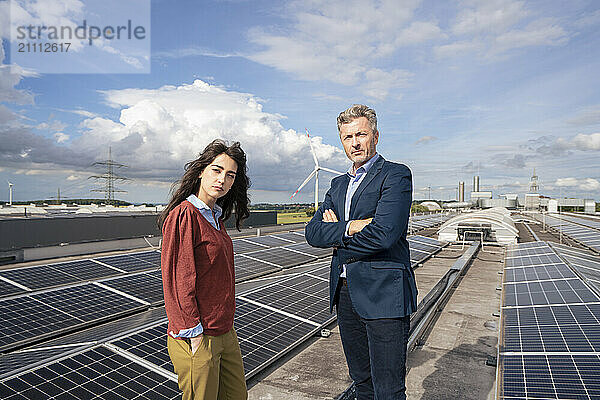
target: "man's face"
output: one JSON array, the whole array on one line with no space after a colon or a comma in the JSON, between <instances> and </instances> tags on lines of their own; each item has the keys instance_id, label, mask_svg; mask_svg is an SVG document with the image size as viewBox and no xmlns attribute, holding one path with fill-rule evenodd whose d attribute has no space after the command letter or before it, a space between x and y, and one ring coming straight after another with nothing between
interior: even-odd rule
<instances>
[{"instance_id":1,"label":"man's face","mask_svg":"<svg viewBox=\"0 0 600 400\"><path fill-rule=\"evenodd\" d=\"M348 158L353 162L355 167L358 168L371 158L376 152L376 145L378 142L378 132L373 132L366 117L360 117L340 126L340 138L345 151Z\"/></svg>"}]
</instances>

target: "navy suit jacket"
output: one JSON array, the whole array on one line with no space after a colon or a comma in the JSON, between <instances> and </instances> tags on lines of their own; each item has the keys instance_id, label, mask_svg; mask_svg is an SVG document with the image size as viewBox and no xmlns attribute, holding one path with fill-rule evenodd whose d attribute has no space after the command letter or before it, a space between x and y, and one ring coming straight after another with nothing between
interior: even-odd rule
<instances>
[{"instance_id":1,"label":"navy suit jacket","mask_svg":"<svg viewBox=\"0 0 600 400\"><path fill-rule=\"evenodd\" d=\"M342 271L342 265L346 263L346 275L349 294L356 312L364 319L392 318L403 317L415 311L417 303L417 290L413 271L410 262L409 246L406 238L412 198L412 178L410 169L404 165L387 161L380 157L371 167L352 197L350 213L350 220L364 219L373 217L373 221L359 232L348 238L344 237L348 220L344 220L346 191L349 183L349 176L345 174L334 178L322 204L306 227L305 234L308 243L315 247L334 248L330 274L330 312L337 302L339 277ZM323 222L323 211L331 208L335 213L339 221L334 223Z\"/></svg>"}]
</instances>

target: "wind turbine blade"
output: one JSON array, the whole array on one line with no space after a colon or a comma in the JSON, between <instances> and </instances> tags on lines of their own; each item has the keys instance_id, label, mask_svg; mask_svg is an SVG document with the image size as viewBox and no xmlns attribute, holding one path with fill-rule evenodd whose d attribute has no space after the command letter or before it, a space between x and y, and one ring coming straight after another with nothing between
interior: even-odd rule
<instances>
[{"instance_id":1,"label":"wind turbine blade","mask_svg":"<svg viewBox=\"0 0 600 400\"><path fill-rule=\"evenodd\" d=\"M315 164L315 165L318 169L319 165L318 160L311 141L309 132L307 128L305 128L306 133L309 140L309 143L311 151Z\"/></svg>"},{"instance_id":2,"label":"wind turbine blade","mask_svg":"<svg viewBox=\"0 0 600 400\"><path fill-rule=\"evenodd\" d=\"M304 181L293 194L290 198L294 198L299 191L309 182L312 177L316 174L317 170L316 169L312 171L312 172Z\"/></svg>"},{"instance_id":3,"label":"wind turbine blade","mask_svg":"<svg viewBox=\"0 0 600 400\"><path fill-rule=\"evenodd\" d=\"M339 175L343 175L345 173L337 171L327 168L323 167L320 167L321 170L335 174Z\"/></svg>"}]
</instances>

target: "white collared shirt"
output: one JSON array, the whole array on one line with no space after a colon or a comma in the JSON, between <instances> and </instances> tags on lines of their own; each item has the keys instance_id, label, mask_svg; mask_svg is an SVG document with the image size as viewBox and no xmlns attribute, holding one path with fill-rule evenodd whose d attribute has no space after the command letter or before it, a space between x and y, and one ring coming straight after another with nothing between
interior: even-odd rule
<instances>
[{"instance_id":1,"label":"white collared shirt","mask_svg":"<svg viewBox=\"0 0 600 400\"><path fill-rule=\"evenodd\" d=\"M223 212L221 207L215 203L214 208L214 216L213 214L213 210L195 195L191 194L186 199L191 203L199 210L201 214L215 229L220 230L218 221Z\"/></svg>"},{"instance_id":2,"label":"white collared shirt","mask_svg":"<svg viewBox=\"0 0 600 400\"><path fill-rule=\"evenodd\" d=\"M350 213L352 197L364 179L371 167L379 157L379 153L374 153L376 154L364 164L355 170L352 164L347 172L350 178L346 193L344 215L347 222L346 229L346 235L348 232L350 222ZM345 263L342 267L342 271L339 277L346 278L346 267Z\"/></svg>"}]
</instances>

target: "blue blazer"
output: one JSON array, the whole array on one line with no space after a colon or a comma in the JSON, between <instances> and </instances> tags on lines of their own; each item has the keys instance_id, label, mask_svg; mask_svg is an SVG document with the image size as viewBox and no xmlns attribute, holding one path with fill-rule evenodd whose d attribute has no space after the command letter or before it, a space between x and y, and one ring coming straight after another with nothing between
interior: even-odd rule
<instances>
[{"instance_id":1,"label":"blue blazer","mask_svg":"<svg viewBox=\"0 0 600 400\"><path fill-rule=\"evenodd\" d=\"M373 217L373 221L362 230L351 237L345 237L346 226L348 221L344 220L345 198L350 176L346 174L334 178L322 204L306 227L305 234L308 243L315 247L334 248L330 274L330 312L337 302L339 277L342 270L342 265L346 263L346 274L348 290L355 310L362 318L369 319L403 317L415 311L417 304L417 291L414 274L410 263L409 246L406 238L412 198L412 178L410 169L405 165L386 161L380 156L371 167L352 197L350 213L350 220L363 219ZM325 209L332 209L340 222L330 223L321 221Z\"/></svg>"}]
</instances>

